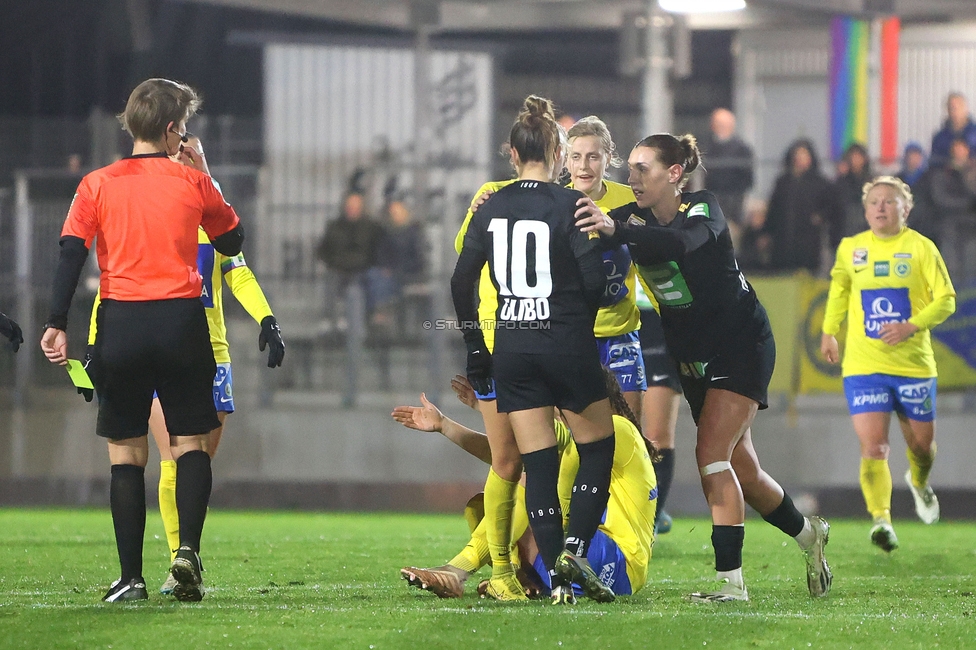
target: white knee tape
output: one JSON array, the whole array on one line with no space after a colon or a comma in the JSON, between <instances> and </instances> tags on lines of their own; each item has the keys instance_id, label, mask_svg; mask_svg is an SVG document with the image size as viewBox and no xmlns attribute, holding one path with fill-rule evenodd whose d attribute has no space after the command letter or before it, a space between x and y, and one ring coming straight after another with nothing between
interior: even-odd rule
<instances>
[{"instance_id":1,"label":"white knee tape","mask_svg":"<svg viewBox=\"0 0 976 650\"><path fill-rule=\"evenodd\" d=\"M725 471L732 471L732 464L728 461L721 461L712 463L700 468L701 477L705 477L709 475L719 473Z\"/></svg>"}]
</instances>

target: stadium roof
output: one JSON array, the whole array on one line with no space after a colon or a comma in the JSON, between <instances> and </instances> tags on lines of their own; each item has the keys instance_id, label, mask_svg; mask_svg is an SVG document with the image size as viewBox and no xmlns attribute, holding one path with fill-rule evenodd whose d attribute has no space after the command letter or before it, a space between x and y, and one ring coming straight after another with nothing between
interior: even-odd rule
<instances>
[{"instance_id":1,"label":"stadium roof","mask_svg":"<svg viewBox=\"0 0 976 650\"><path fill-rule=\"evenodd\" d=\"M368 26L405 29L419 21L435 24L444 31L512 31L579 28L610 29L620 27L625 16L646 10L647 2L639 0L605 0L598 2L582 0L186 0L198 2L320 18ZM749 7L744 11L736 13L689 16L689 27L700 29L734 29L761 25L797 23L839 13L882 16L896 14L911 22L937 23L976 18L976 0L747 0Z\"/></svg>"}]
</instances>

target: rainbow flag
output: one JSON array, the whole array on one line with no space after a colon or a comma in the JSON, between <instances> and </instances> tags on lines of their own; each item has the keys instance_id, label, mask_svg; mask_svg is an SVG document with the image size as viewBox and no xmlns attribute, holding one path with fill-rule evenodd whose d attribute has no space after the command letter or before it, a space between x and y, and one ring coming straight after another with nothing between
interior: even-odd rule
<instances>
[{"instance_id":1,"label":"rainbow flag","mask_svg":"<svg viewBox=\"0 0 976 650\"><path fill-rule=\"evenodd\" d=\"M881 121L880 125L881 159L884 164L891 164L899 159L898 144L898 103L900 32L901 26L899 18L893 17L883 21L881 27L881 48L880 111Z\"/></svg>"},{"instance_id":2,"label":"rainbow flag","mask_svg":"<svg viewBox=\"0 0 976 650\"><path fill-rule=\"evenodd\" d=\"M847 147L854 142L868 145L868 57L870 41L870 22L846 17L835 17L831 24L830 95L831 158L838 161Z\"/></svg>"}]
</instances>

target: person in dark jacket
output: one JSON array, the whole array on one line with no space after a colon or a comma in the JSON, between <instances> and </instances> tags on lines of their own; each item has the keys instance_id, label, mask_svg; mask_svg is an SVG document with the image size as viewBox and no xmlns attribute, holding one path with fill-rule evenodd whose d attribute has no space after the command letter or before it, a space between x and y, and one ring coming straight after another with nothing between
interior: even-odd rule
<instances>
[{"instance_id":1,"label":"person in dark jacket","mask_svg":"<svg viewBox=\"0 0 976 650\"><path fill-rule=\"evenodd\" d=\"M753 187L753 150L735 133L736 119L732 112L724 108L718 108L712 112L710 126L710 134L702 144L702 150L707 160L705 187L713 192L723 207L726 217L736 231L743 227L744 216L744 195Z\"/></svg>"},{"instance_id":2,"label":"person in dark jacket","mask_svg":"<svg viewBox=\"0 0 976 650\"><path fill-rule=\"evenodd\" d=\"M901 169L896 176L914 190L916 185L926 171L928 163L925 152L920 143L913 141L907 144L904 150Z\"/></svg>"},{"instance_id":3,"label":"person in dark jacket","mask_svg":"<svg viewBox=\"0 0 976 650\"><path fill-rule=\"evenodd\" d=\"M864 223L862 201L862 187L873 178L868 151L861 143L852 143L844 152L841 164L842 173L838 175L836 182L838 198L843 207L842 223L842 236L851 236L864 230Z\"/></svg>"},{"instance_id":4,"label":"person in dark jacket","mask_svg":"<svg viewBox=\"0 0 976 650\"><path fill-rule=\"evenodd\" d=\"M974 265L966 259L966 249L969 242L976 238L976 162L972 158L972 152L966 140L960 136L951 143L949 163L941 168L932 169L928 177L930 196L934 210L934 227L944 248L944 258L951 276L961 284L974 275Z\"/></svg>"},{"instance_id":5,"label":"person in dark jacket","mask_svg":"<svg viewBox=\"0 0 976 650\"><path fill-rule=\"evenodd\" d=\"M812 142L806 139L800 139L792 143L784 158L784 171L777 180L768 207L765 229L773 238L772 267L778 270L806 269L814 273L820 268L821 252L826 237L832 246L840 242L838 222L843 215L843 209L835 197L835 191L832 185L820 172L817 157Z\"/></svg>"},{"instance_id":6,"label":"person in dark jacket","mask_svg":"<svg viewBox=\"0 0 976 650\"><path fill-rule=\"evenodd\" d=\"M404 286L417 282L421 279L425 268L425 240L422 225L412 221L409 208L402 199L394 198L386 207L388 218L385 232L378 246L377 264L368 271L371 299L371 320L374 325L383 326L392 325L395 309L402 296Z\"/></svg>"},{"instance_id":7,"label":"person in dark jacket","mask_svg":"<svg viewBox=\"0 0 976 650\"><path fill-rule=\"evenodd\" d=\"M326 310L334 312L336 319L335 325L340 331L348 329L348 317L355 323L360 323L365 317L365 306L356 307L360 302L347 300L352 285L359 287L366 302L370 301L365 273L376 264L378 250L384 235L383 227L366 214L364 196L354 189L346 196L340 216L328 224L326 231L316 251L316 256L333 272L326 285Z\"/></svg>"},{"instance_id":8,"label":"person in dark jacket","mask_svg":"<svg viewBox=\"0 0 976 650\"><path fill-rule=\"evenodd\" d=\"M327 267L342 274L350 274L361 273L374 265L379 244L383 234L383 227L365 214L363 194L353 192L346 196L342 213L338 218L329 223L324 236L317 250L317 257L325 263Z\"/></svg>"},{"instance_id":9,"label":"person in dark jacket","mask_svg":"<svg viewBox=\"0 0 976 650\"><path fill-rule=\"evenodd\" d=\"M976 126L971 117L965 96L958 92L952 92L947 99L947 118L941 130L935 133L932 140L930 163L930 167L942 167L949 163L951 146L954 140L961 138L968 144L971 156L976 154Z\"/></svg>"}]
</instances>

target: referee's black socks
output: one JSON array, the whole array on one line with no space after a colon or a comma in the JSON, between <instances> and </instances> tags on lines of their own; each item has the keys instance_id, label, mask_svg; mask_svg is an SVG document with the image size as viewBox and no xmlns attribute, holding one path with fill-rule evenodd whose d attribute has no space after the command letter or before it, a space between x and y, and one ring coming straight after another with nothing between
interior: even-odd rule
<instances>
[{"instance_id":1,"label":"referee's black socks","mask_svg":"<svg viewBox=\"0 0 976 650\"><path fill-rule=\"evenodd\" d=\"M179 516L180 544L188 546L195 551L199 551L201 537L212 487L211 457L204 451L195 450L184 453L177 459L176 502Z\"/></svg>"},{"instance_id":2,"label":"referee's black socks","mask_svg":"<svg viewBox=\"0 0 976 650\"><path fill-rule=\"evenodd\" d=\"M547 570L552 571L555 565L556 560L563 549L563 539L562 514L557 489L560 461L557 445L521 455L525 471L525 502L531 528L540 554Z\"/></svg>"},{"instance_id":3,"label":"referee's black socks","mask_svg":"<svg viewBox=\"0 0 976 650\"><path fill-rule=\"evenodd\" d=\"M126 464L111 465L110 503L121 570L122 584L142 577L143 561L143 543L146 520L146 496L143 467Z\"/></svg>"},{"instance_id":4,"label":"referee's black socks","mask_svg":"<svg viewBox=\"0 0 976 650\"><path fill-rule=\"evenodd\" d=\"M574 482L567 533L566 550L578 557L585 557L589 545L598 528L608 503L611 472L615 447L615 435L611 435L595 442L576 445L580 460L580 465Z\"/></svg>"}]
</instances>

